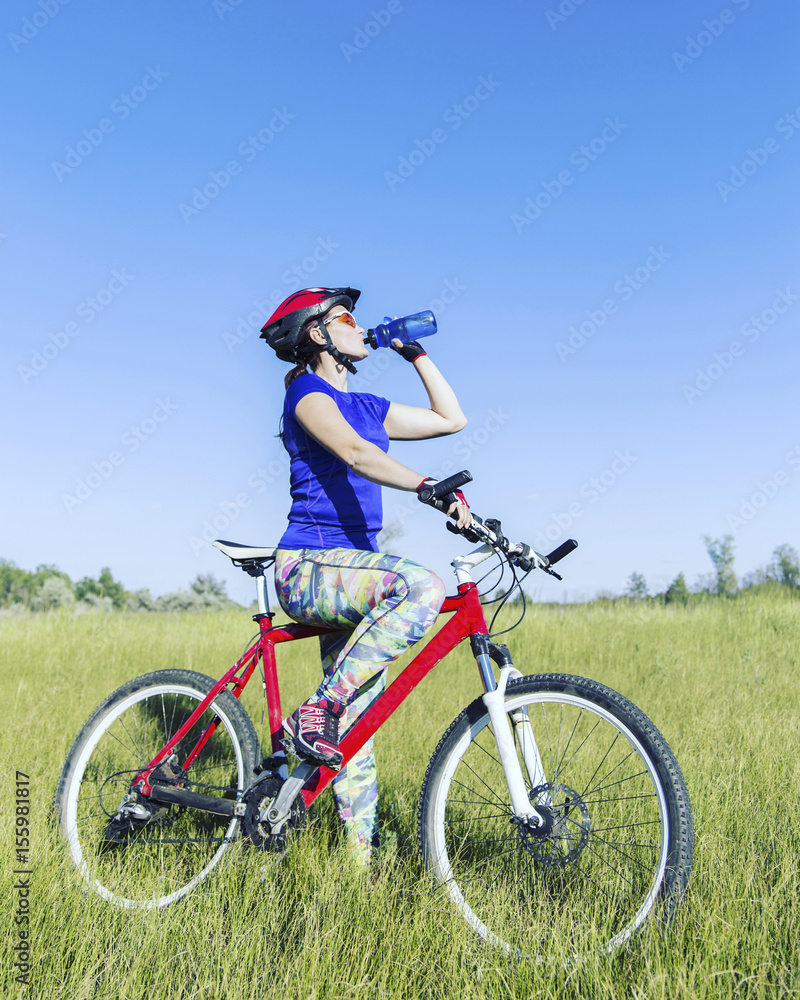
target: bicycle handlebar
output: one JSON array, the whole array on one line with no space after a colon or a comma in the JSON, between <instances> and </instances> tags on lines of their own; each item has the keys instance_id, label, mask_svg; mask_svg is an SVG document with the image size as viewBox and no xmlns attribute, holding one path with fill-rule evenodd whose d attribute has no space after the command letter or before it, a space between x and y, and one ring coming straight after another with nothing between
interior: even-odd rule
<instances>
[{"instance_id":1,"label":"bicycle handlebar","mask_svg":"<svg viewBox=\"0 0 800 1000\"><path fill-rule=\"evenodd\" d=\"M461 535L474 542L485 542L502 552L525 572L537 567L560 580L561 576L552 570L552 566L574 550L578 544L575 539L568 539L547 555L539 553L525 543L510 543L502 533L500 520L489 519L485 521L473 513L471 524L465 528L459 528L447 522L448 530ZM419 487L417 493L420 501L445 513L450 505L456 501L455 491L473 479L470 471L464 470L444 480Z\"/></svg>"}]
</instances>

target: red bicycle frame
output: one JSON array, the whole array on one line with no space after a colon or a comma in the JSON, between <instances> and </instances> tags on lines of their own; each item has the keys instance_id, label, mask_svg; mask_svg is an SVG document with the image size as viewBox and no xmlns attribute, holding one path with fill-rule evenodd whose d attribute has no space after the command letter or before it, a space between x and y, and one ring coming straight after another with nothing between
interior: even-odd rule
<instances>
[{"instance_id":1,"label":"red bicycle frame","mask_svg":"<svg viewBox=\"0 0 800 1000\"><path fill-rule=\"evenodd\" d=\"M445 598L439 614L454 613L452 617L348 731L340 743L344 767L437 663L465 638L478 635L489 636L476 583L460 583L457 595ZM230 685L235 697L239 698L260 659L263 665L273 753L282 752L283 718L277 673L275 646L281 643L332 633L334 629L298 624L271 626L271 615L260 615L259 622L261 633L258 639L223 676L159 753L135 778L134 783L144 795L150 794L150 773L170 756L172 751L218 695ZM303 786L301 797L308 808L338 773L320 764L310 775ZM203 732L182 765L185 772L215 730L218 722L216 717Z\"/></svg>"}]
</instances>

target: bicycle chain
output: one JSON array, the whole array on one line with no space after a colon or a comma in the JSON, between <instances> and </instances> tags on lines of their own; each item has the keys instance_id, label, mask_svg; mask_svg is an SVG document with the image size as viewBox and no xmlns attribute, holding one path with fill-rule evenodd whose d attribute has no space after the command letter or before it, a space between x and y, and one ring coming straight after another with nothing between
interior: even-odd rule
<instances>
[{"instance_id":1,"label":"bicycle chain","mask_svg":"<svg viewBox=\"0 0 800 1000\"><path fill-rule=\"evenodd\" d=\"M136 839L136 843L169 844L196 843L231 843L236 838L228 837L190 838L148 838L142 837ZM175 786L184 787L190 785L198 788L223 791L227 792L231 791L231 786L217 786L209 783L194 781L186 777L177 776L171 779L161 779L159 783ZM134 774L140 773L135 768L128 771L121 771L109 776L104 783L127 773ZM112 822L118 813L109 814L102 804L102 787L100 791L101 801L101 807ZM136 828L133 820L128 820L129 827L134 833ZM237 788L237 801L245 790ZM163 817L174 823L176 817L172 816ZM178 806L182 809L186 807Z\"/></svg>"}]
</instances>

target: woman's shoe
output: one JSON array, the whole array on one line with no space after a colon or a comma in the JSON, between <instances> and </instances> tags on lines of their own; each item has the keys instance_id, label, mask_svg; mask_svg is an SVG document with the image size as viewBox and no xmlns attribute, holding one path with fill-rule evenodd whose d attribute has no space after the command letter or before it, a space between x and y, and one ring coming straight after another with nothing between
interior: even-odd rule
<instances>
[{"instance_id":1,"label":"woman's shoe","mask_svg":"<svg viewBox=\"0 0 800 1000\"><path fill-rule=\"evenodd\" d=\"M285 719L283 724L284 728L293 738L296 753L300 757L311 759L337 771L341 768L343 759L338 742L338 721L345 712L345 705L326 698L321 698L317 701L304 703L290 716Z\"/></svg>"}]
</instances>

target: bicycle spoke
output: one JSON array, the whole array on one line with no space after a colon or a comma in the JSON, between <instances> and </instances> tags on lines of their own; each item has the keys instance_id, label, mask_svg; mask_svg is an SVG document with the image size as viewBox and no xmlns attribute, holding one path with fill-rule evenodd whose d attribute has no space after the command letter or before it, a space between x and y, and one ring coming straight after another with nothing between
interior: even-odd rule
<instances>
[{"instance_id":1,"label":"bicycle spoke","mask_svg":"<svg viewBox=\"0 0 800 1000\"><path fill-rule=\"evenodd\" d=\"M583 715L582 711L574 721L569 738L565 746L563 755L558 755L553 776L553 782L557 783L561 774L563 773L563 763L581 719Z\"/></svg>"},{"instance_id":2,"label":"bicycle spoke","mask_svg":"<svg viewBox=\"0 0 800 1000\"><path fill-rule=\"evenodd\" d=\"M644 770L617 780L604 785L597 785L592 788L593 789L587 790L586 795L590 795L622 783L647 775L647 772ZM610 776L611 771L606 777Z\"/></svg>"},{"instance_id":3,"label":"bicycle spoke","mask_svg":"<svg viewBox=\"0 0 800 1000\"><path fill-rule=\"evenodd\" d=\"M586 795L586 790L592 783L619 738L619 733L617 733L600 761L597 765L594 772L589 780L585 784L581 793L582 797Z\"/></svg>"}]
</instances>

